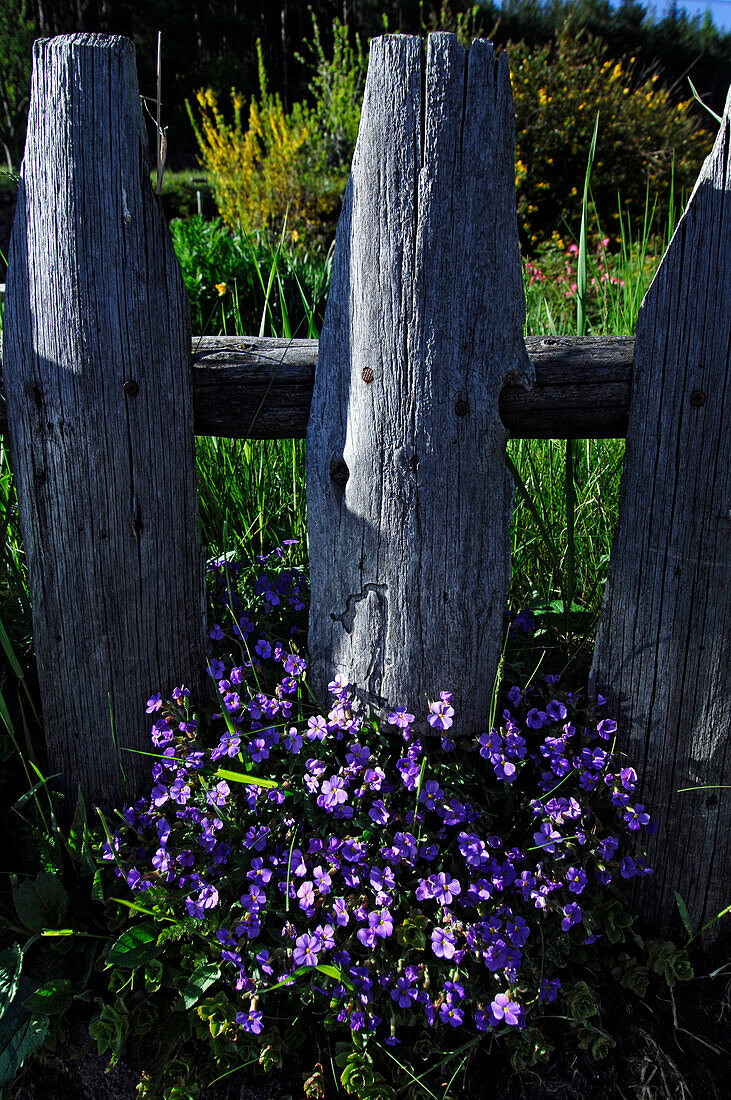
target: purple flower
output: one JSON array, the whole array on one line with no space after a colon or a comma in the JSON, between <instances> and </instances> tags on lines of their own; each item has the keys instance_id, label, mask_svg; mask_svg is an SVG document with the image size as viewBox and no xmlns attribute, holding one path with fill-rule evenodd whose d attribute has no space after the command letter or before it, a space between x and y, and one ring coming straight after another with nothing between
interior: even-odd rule
<instances>
[{"instance_id":1,"label":"purple flower","mask_svg":"<svg viewBox=\"0 0 731 1100\"><path fill-rule=\"evenodd\" d=\"M533 836L537 847L542 848L549 853L555 853L555 841L561 840L561 834L554 829L551 822L543 822L540 827L540 831L534 832Z\"/></svg>"},{"instance_id":2,"label":"purple flower","mask_svg":"<svg viewBox=\"0 0 731 1100\"><path fill-rule=\"evenodd\" d=\"M450 880L450 876L443 872L429 877L429 881L432 891L432 896L443 905L450 905L454 897L461 892L461 886L458 880L454 879Z\"/></svg>"},{"instance_id":3,"label":"purple flower","mask_svg":"<svg viewBox=\"0 0 731 1100\"><path fill-rule=\"evenodd\" d=\"M251 1009L247 1012L238 1013L236 1017L236 1022L246 1031L257 1036L263 1029L263 1015L261 1011Z\"/></svg>"},{"instance_id":4,"label":"purple flower","mask_svg":"<svg viewBox=\"0 0 731 1100\"><path fill-rule=\"evenodd\" d=\"M576 894L580 894L585 888L587 881L587 876L583 869L574 867L570 867L566 873L566 880L570 891Z\"/></svg>"},{"instance_id":5,"label":"purple flower","mask_svg":"<svg viewBox=\"0 0 731 1100\"><path fill-rule=\"evenodd\" d=\"M306 670L306 662L304 659L293 654L288 654L285 660L283 666L286 672L291 676L299 675Z\"/></svg>"},{"instance_id":6,"label":"purple flower","mask_svg":"<svg viewBox=\"0 0 731 1100\"><path fill-rule=\"evenodd\" d=\"M436 928L431 935L432 948L436 956L440 958L452 959L455 955L456 947L454 939L451 934L440 928Z\"/></svg>"},{"instance_id":7,"label":"purple flower","mask_svg":"<svg viewBox=\"0 0 731 1100\"><path fill-rule=\"evenodd\" d=\"M638 869L635 860L631 857L627 856L622 859L620 866L620 873L621 877L627 880L638 875Z\"/></svg>"},{"instance_id":8,"label":"purple flower","mask_svg":"<svg viewBox=\"0 0 731 1100\"><path fill-rule=\"evenodd\" d=\"M372 805L369 811L369 817L377 824L385 825L390 818L390 815L383 800L375 800Z\"/></svg>"},{"instance_id":9,"label":"purple flower","mask_svg":"<svg viewBox=\"0 0 731 1100\"><path fill-rule=\"evenodd\" d=\"M516 686L512 686L508 693L508 698L511 703L517 706L520 702L522 698L521 690Z\"/></svg>"},{"instance_id":10,"label":"purple flower","mask_svg":"<svg viewBox=\"0 0 731 1100\"><path fill-rule=\"evenodd\" d=\"M312 881L304 881L297 890L297 895L300 907L304 910L308 910L313 908L315 903L315 893Z\"/></svg>"},{"instance_id":11,"label":"purple flower","mask_svg":"<svg viewBox=\"0 0 731 1100\"><path fill-rule=\"evenodd\" d=\"M272 870L264 866L264 861L260 858L255 858L251 863L251 867L246 876L248 880L259 881L265 884L269 882L272 876Z\"/></svg>"},{"instance_id":12,"label":"purple flower","mask_svg":"<svg viewBox=\"0 0 731 1100\"><path fill-rule=\"evenodd\" d=\"M149 698L146 705L146 713L150 714L161 709L162 705L161 694L157 693Z\"/></svg>"},{"instance_id":13,"label":"purple flower","mask_svg":"<svg viewBox=\"0 0 731 1100\"><path fill-rule=\"evenodd\" d=\"M442 1021L454 1027L459 1027L463 1022L463 1015L460 1009L455 1005L445 1001L440 1007L439 1014Z\"/></svg>"},{"instance_id":14,"label":"purple flower","mask_svg":"<svg viewBox=\"0 0 731 1100\"><path fill-rule=\"evenodd\" d=\"M212 640L217 641L222 640L224 636L223 631L219 624L214 623L212 628L209 632L209 636Z\"/></svg>"},{"instance_id":15,"label":"purple flower","mask_svg":"<svg viewBox=\"0 0 731 1100\"><path fill-rule=\"evenodd\" d=\"M347 693L349 685L346 677L342 674L338 674L333 678L335 679L328 684L328 690L331 694L338 695Z\"/></svg>"},{"instance_id":16,"label":"purple flower","mask_svg":"<svg viewBox=\"0 0 731 1100\"><path fill-rule=\"evenodd\" d=\"M558 979L543 979L538 996L538 1003L546 1002L551 1003L555 1001L561 988L561 981Z\"/></svg>"},{"instance_id":17,"label":"purple flower","mask_svg":"<svg viewBox=\"0 0 731 1100\"><path fill-rule=\"evenodd\" d=\"M325 925L317 925L315 929L315 935L319 938L320 944L319 950L331 950L335 948L334 929L332 925L327 924Z\"/></svg>"},{"instance_id":18,"label":"purple flower","mask_svg":"<svg viewBox=\"0 0 731 1100\"><path fill-rule=\"evenodd\" d=\"M415 719L414 715L407 712L405 707L398 707L389 713L387 719L388 723L404 729L408 728Z\"/></svg>"},{"instance_id":19,"label":"purple flower","mask_svg":"<svg viewBox=\"0 0 731 1100\"><path fill-rule=\"evenodd\" d=\"M563 907L564 918L561 923L561 927L563 931L568 931L572 926L581 922L582 918L582 913L578 903L571 903Z\"/></svg>"},{"instance_id":20,"label":"purple flower","mask_svg":"<svg viewBox=\"0 0 731 1100\"><path fill-rule=\"evenodd\" d=\"M610 836L600 841L596 850L596 854L603 860L610 860L617 850L619 846L619 841L615 838Z\"/></svg>"},{"instance_id":21,"label":"purple flower","mask_svg":"<svg viewBox=\"0 0 731 1100\"><path fill-rule=\"evenodd\" d=\"M205 910L213 908L218 904L219 897L217 889L211 885L203 885L196 898L189 896L185 899L186 907L190 915L202 920L205 915Z\"/></svg>"},{"instance_id":22,"label":"purple flower","mask_svg":"<svg viewBox=\"0 0 731 1100\"><path fill-rule=\"evenodd\" d=\"M151 794L151 798L152 804L159 809L169 798L169 793L167 788L162 783L158 783L153 788Z\"/></svg>"},{"instance_id":23,"label":"purple flower","mask_svg":"<svg viewBox=\"0 0 731 1100\"><path fill-rule=\"evenodd\" d=\"M397 979L395 987L391 990L391 998L402 1008L407 1008L411 1006L412 1000L415 1000L417 996L417 989L406 976L402 976Z\"/></svg>"},{"instance_id":24,"label":"purple flower","mask_svg":"<svg viewBox=\"0 0 731 1100\"><path fill-rule=\"evenodd\" d=\"M295 963L299 966L303 966L313 967L317 965L318 957L317 952L320 947L320 941L318 937L304 934L297 938L293 956Z\"/></svg>"},{"instance_id":25,"label":"purple flower","mask_svg":"<svg viewBox=\"0 0 731 1100\"><path fill-rule=\"evenodd\" d=\"M567 709L563 704L556 700L551 700L546 707L546 716L553 721L564 721L567 717Z\"/></svg>"},{"instance_id":26,"label":"purple flower","mask_svg":"<svg viewBox=\"0 0 731 1100\"><path fill-rule=\"evenodd\" d=\"M345 780L339 776L334 776L327 780L323 781L321 787L321 794L318 798L318 804L326 809L331 810L347 801L347 794Z\"/></svg>"},{"instance_id":27,"label":"purple flower","mask_svg":"<svg viewBox=\"0 0 731 1100\"><path fill-rule=\"evenodd\" d=\"M444 792L439 786L438 782L434 780L428 780L422 787L419 797L419 801L425 804L428 809L435 809L437 804L437 800L444 798Z\"/></svg>"},{"instance_id":28,"label":"purple flower","mask_svg":"<svg viewBox=\"0 0 731 1100\"><path fill-rule=\"evenodd\" d=\"M638 830L641 826L646 825L650 822L650 817L645 811L644 805L637 804L633 807L629 807L625 810L624 819L627 823L630 830Z\"/></svg>"},{"instance_id":29,"label":"purple flower","mask_svg":"<svg viewBox=\"0 0 731 1100\"><path fill-rule=\"evenodd\" d=\"M515 1026L519 1025L521 1016L521 1007L517 1003L512 1001L508 995L500 992L491 1003L490 1008L493 1016L496 1022L502 1021L509 1026Z\"/></svg>"},{"instance_id":30,"label":"purple flower","mask_svg":"<svg viewBox=\"0 0 731 1100\"><path fill-rule=\"evenodd\" d=\"M547 717L546 713L533 707L528 713L525 724L534 729L539 730L546 724Z\"/></svg>"},{"instance_id":31,"label":"purple flower","mask_svg":"<svg viewBox=\"0 0 731 1100\"><path fill-rule=\"evenodd\" d=\"M634 768L629 767L620 770L619 774L620 780L625 790L632 792L635 788L638 778L637 773Z\"/></svg>"},{"instance_id":32,"label":"purple flower","mask_svg":"<svg viewBox=\"0 0 731 1100\"><path fill-rule=\"evenodd\" d=\"M440 700L430 704L427 720L433 728L445 730L450 728L453 724L454 709L450 706L451 693L442 692Z\"/></svg>"},{"instance_id":33,"label":"purple flower","mask_svg":"<svg viewBox=\"0 0 731 1100\"><path fill-rule=\"evenodd\" d=\"M377 937L384 939L388 938L393 932L393 919L387 907L379 910L369 913L368 917L369 927Z\"/></svg>"},{"instance_id":34,"label":"purple flower","mask_svg":"<svg viewBox=\"0 0 731 1100\"><path fill-rule=\"evenodd\" d=\"M357 743L353 743L346 755L346 762L352 765L355 764L364 765L371 754L371 750L366 746L362 746Z\"/></svg>"},{"instance_id":35,"label":"purple flower","mask_svg":"<svg viewBox=\"0 0 731 1100\"><path fill-rule=\"evenodd\" d=\"M320 894L329 894L332 883L331 876L319 865L314 868L312 873L314 880Z\"/></svg>"},{"instance_id":36,"label":"purple flower","mask_svg":"<svg viewBox=\"0 0 731 1100\"><path fill-rule=\"evenodd\" d=\"M333 906L333 914L336 921L339 926L344 926L348 924L349 920L349 916L345 899L341 897L334 899Z\"/></svg>"}]
</instances>

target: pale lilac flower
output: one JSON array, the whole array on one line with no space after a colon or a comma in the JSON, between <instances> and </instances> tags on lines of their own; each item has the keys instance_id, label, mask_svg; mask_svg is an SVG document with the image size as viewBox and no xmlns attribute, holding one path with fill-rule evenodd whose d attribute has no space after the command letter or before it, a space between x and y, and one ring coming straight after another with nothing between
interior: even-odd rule
<instances>
[{"instance_id":1,"label":"pale lilac flower","mask_svg":"<svg viewBox=\"0 0 731 1100\"><path fill-rule=\"evenodd\" d=\"M318 959L317 951L320 947L320 941L318 937L304 934L297 938L293 956L295 963L299 966L303 966L313 967L317 965Z\"/></svg>"},{"instance_id":2,"label":"pale lilac flower","mask_svg":"<svg viewBox=\"0 0 731 1100\"><path fill-rule=\"evenodd\" d=\"M456 949L454 938L447 932L440 928L436 928L431 935L432 948L436 956L440 958L453 959Z\"/></svg>"}]
</instances>

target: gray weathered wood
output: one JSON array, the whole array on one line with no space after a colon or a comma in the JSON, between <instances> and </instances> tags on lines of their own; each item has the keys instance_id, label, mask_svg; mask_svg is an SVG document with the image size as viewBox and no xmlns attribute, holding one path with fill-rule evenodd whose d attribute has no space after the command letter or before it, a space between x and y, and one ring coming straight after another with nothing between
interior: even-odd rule
<instances>
[{"instance_id":1,"label":"gray weathered wood","mask_svg":"<svg viewBox=\"0 0 731 1100\"><path fill-rule=\"evenodd\" d=\"M50 769L73 798L79 782L88 801L105 804L119 802L123 789L112 738L110 714L119 746L149 749L148 696L183 682L195 690L203 684L205 643L203 560L197 537L189 310L182 280L161 212L151 192L133 49L127 39L97 35L75 35L36 42L26 151L11 246L4 325L4 366L10 431L22 527L28 559L34 630ZM123 763L135 787L149 783L149 759L123 752Z\"/></svg>"},{"instance_id":2,"label":"gray weathered wood","mask_svg":"<svg viewBox=\"0 0 731 1100\"><path fill-rule=\"evenodd\" d=\"M319 341L245 337L194 337L193 342L193 387L194 429L196 434L235 438L274 439L305 437L310 410ZM513 438L621 438L626 434L634 350L634 338L527 337L524 343L535 372L535 384L528 388L507 384L501 391L499 403L500 417ZM0 386L0 431L7 427Z\"/></svg>"},{"instance_id":3,"label":"gray weathered wood","mask_svg":"<svg viewBox=\"0 0 731 1100\"><path fill-rule=\"evenodd\" d=\"M524 302L516 222L513 165L513 111L507 56L494 60L491 43L476 41L467 56L453 35L435 34L428 39L425 72L420 39L406 36L377 38L372 44L358 143L337 233L332 285L322 334L307 439L308 534L312 592L309 643L313 689L322 698L334 673L344 674L379 711L400 703L421 716L440 690L452 690L459 719L454 732L467 733L486 724L508 591L511 485L503 463L507 434L498 415L498 398L506 378L528 381L532 373L522 336Z\"/></svg>"},{"instance_id":4,"label":"gray weathered wood","mask_svg":"<svg viewBox=\"0 0 731 1100\"><path fill-rule=\"evenodd\" d=\"M728 414L731 319L731 253L730 94L715 147L704 164L690 202L645 299L638 319L633 392L618 521L596 647L593 680L621 716L621 745L642 777L639 801L647 804L660 828L647 847L655 875L643 880L638 896L644 915L665 930L677 922L675 890L685 899L694 927L699 928L731 901L731 802L728 789L675 793L682 787L731 784L729 653L731 634L731 445Z\"/></svg>"}]
</instances>

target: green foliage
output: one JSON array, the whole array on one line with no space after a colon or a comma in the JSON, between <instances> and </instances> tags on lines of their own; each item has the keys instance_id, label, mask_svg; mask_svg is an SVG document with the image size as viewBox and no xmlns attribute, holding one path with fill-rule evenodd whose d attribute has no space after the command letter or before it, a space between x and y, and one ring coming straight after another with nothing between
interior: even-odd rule
<instances>
[{"instance_id":1,"label":"green foliage","mask_svg":"<svg viewBox=\"0 0 731 1100\"><path fill-rule=\"evenodd\" d=\"M200 194L201 216L208 218L216 216L216 208L207 178L199 169L194 171L172 172L166 171L163 177L160 200L165 217L168 222L178 218L190 218L198 213L198 198ZM154 173L150 180L154 189L156 178Z\"/></svg>"},{"instance_id":2,"label":"green foliage","mask_svg":"<svg viewBox=\"0 0 731 1100\"><path fill-rule=\"evenodd\" d=\"M583 1024L598 1013L599 1007L596 995L585 980L579 980L564 990L564 1000L566 1007L573 1022L579 1025Z\"/></svg>"},{"instance_id":3,"label":"green foliage","mask_svg":"<svg viewBox=\"0 0 731 1100\"><path fill-rule=\"evenodd\" d=\"M599 113L599 136L592 180L592 194L597 207L607 213L609 237L620 237L618 195L634 220L642 217L648 191L657 197L659 215L665 216L669 207L671 170L675 164L675 188L689 191L712 142L710 133L699 129L691 110L693 99L676 104L656 75L644 80L636 74L633 62L612 61L604 44L586 35L577 35L568 23L559 32L555 42L535 49L521 42L508 44L516 119L516 178L519 225L524 239L532 248L547 237L555 227L574 223L580 207L580 188L596 118Z\"/></svg>"},{"instance_id":4,"label":"green foliage","mask_svg":"<svg viewBox=\"0 0 731 1100\"><path fill-rule=\"evenodd\" d=\"M686 950L677 948L671 941L653 940L648 943L648 960L650 969L665 980L668 987L672 989L678 981L689 981L693 976L693 970Z\"/></svg>"},{"instance_id":5,"label":"green foliage","mask_svg":"<svg viewBox=\"0 0 731 1100\"><path fill-rule=\"evenodd\" d=\"M338 1044L338 1049L334 1061L340 1071L339 1079L347 1095L354 1095L361 1100L390 1100L395 1094L375 1065L373 1057L366 1043L355 1038L352 1044Z\"/></svg>"},{"instance_id":6,"label":"green foliage","mask_svg":"<svg viewBox=\"0 0 731 1100\"><path fill-rule=\"evenodd\" d=\"M275 242L263 235L248 235L242 231L230 232L219 219L205 220L197 216L171 222L170 230L191 306L192 329L195 335L215 334L276 336L305 338L316 336L322 322L330 274L330 261L301 249L287 248L283 241Z\"/></svg>"},{"instance_id":7,"label":"green foliage","mask_svg":"<svg viewBox=\"0 0 731 1100\"><path fill-rule=\"evenodd\" d=\"M127 928L109 948L106 954L106 960L109 965L121 968L134 970L154 959L157 951L158 930L153 922L147 922Z\"/></svg>"},{"instance_id":8,"label":"green foliage","mask_svg":"<svg viewBox=\"0 0 731 1100\"><path fill-rule=\"evenodd\" d=\"M210 88L197 91L198 118L189 104L189 114L220 213L229 228L250 231L278 229L286 222L291 238L313 244L331 243L357 134L365 75L366 61L359 37L351 46L348 29L336 18L333 23L332 56L326 54L317 22L313 18L313 39L309 49L311 78L308 89L312 102L298 102L287 112L279 95L270 93L262 49L259 42L259 93L250 102L247 128L242 121L243 97L232 88L233 122L227 121L219 106L218 94Z\"/></svg>"},{"instance_id":9,"label":"green foliage","mask_svg":"<svg viewBox=\"0 0 731 1100\"><path fill-rule=\"evenodd\" d=\"M30 931L37 932L44 928L56 928L67 909L68 901L67 893L60 879L53 873L40 872L35 879L25 881L13 889L13 897L18 918Z\"/></svg>"},{"instance_id":10,"label":"green foliage","mask_svg":"<svg viewBox=\"0 0 731 1100\"><path fill-rule=\"evenodd\" d=\"M0 144L4 153L7 170L11 173L18 168L22 156L29 99L33 41L36 36L29 0L0 0Z\"/></svg>"},{"instance_id":11,"label":"green foliage","mask_svg":"<svg viewBox=\"0 0 731 1100\"><path fill-rule=\"evenodd\" d=\"M119 997L114 1004L100 1003L100 1009L98 1015L90 1022L89 1029L91 1036L96 1041L98 1054L102 1055L107 1053L111 1055L110 1064L116 1063L126 1040L129 1024L128 1010L123 1000Z\"/></svg>"},{"instance_id":12,"label":"green foliage","mask_svg":"<svg viewBox=\"0 0 731 1100\"><path fill-rule=\"evenodd\" d=\"M17 995L0 1020L0 1086L12 1081L30 1056L42 1047L47 1037L49 1029L49 1020L45 1014L27 1010Z\"/></svg>"}]
</instances>

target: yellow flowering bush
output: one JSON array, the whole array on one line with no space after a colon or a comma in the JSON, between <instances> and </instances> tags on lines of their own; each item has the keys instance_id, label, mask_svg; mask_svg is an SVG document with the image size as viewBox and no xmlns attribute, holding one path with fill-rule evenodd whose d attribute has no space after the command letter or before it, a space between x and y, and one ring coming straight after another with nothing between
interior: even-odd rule
<instances>
[{"instance_id":1,"label":"yellow flowering bush","mask_svg":"<svg viewBox=\"0 0 731 1100\"><path fill-rule=\"evenodd\" d=\"M189 103L188 110L201 152L201 162L207 171L216 202L224 221L232 228L242 227L248 232L282 224L287 213L289 225L293 227L305 217L309 198L299 163L310 132L306 110L299 104L288 114L284 109L280 97L269 92L261 46L258 41L259 79L259 99L252 98L249 108L247 130L242 125L243 97L232 88L233 122L227 121L219 105L218 97L212 89L200 89L196 96L200 116L196 119Z\"/></svg>"},{"instance_id":2,"label":"yellow flowering bush","mask_svg":"<svg viewBox=\"0 0 731 1100\"><path fill-rule=\"evenodd\" d=\"M576 225L587 159L597 112L599 116L599 136L591 183L594 200L609 233L615 237L619 219L618 194L625 210L640 220L644 211L647 191L658 201L660 220L666 211L672 173L676 192L690 189L713 140L708 132L701 130L690 112L692 99L676 105L654 75L646 80L636 79L633 58L627 64L608 59L603 42L583 33L575 36L567 23L552 44L532 48L521 42L508 45L516 118L516 177L519 223L525 244L531 249L557 228Z\"/></svg>"},{"instance_id":3,"label":"yellow flowering bush","mask_svg":"<svg viewBox=\"0 0 731 1100\"><path fill-rule=\"evenodd\" d=\"M286 216L291 239L309 244L329 243L335 228L358 129L366 65L365 54L356 35L354 44L349 43L347 26L334 20L332 56L326 56L315 18L309 60L298 56L299 61L312 67L313 75L309 87L311 103L296 103L287 114L278 95L270 94L259 42L259 96L250 101L247 130L242 123L243 98L232 88L233 123L226 120L212 88L197 92L198 120L187 107L219 210L228 226L249 231L280 229Z\"/></svg>"}]
</instances>

